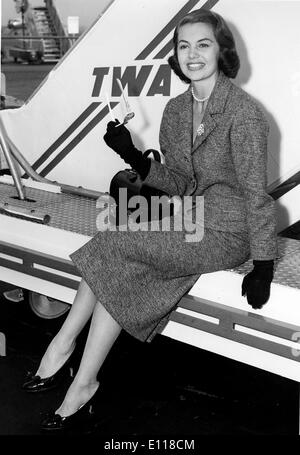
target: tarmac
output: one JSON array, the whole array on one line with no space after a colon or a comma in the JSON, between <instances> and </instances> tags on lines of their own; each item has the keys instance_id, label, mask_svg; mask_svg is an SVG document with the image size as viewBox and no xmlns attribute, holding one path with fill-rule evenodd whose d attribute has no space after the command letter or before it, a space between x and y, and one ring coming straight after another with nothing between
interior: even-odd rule
<instances>
[{"instance_id":1,"label":"tarmac","mask_svg":"<svg viewBox=\"0 0 300 455\"><path fill-rule=\"evenodd\" d=\"M116 435L120 438L154 436L167 436L177 438L210 435L237 435L242 436L265 435L298 435L298 383L167 338L158 334L151 343L142 343L122 332L99 373L100 391L97 396L96 410L99 421L92 434L101 438ZM30 307L26 295L24 301L16 303L6 300L3 296L3 292L14 287L0 282L0 331L6 336L6 356L0 357L0 435L42 435L40 423L44 413L58 407L63 398L71 379L57 389L39 394L27 394L21 388L27 372L36 370L43 352L61 325L67 314L55 319L42 319L35 315ZM74 365L75 371L78 366L87 334L88 326L78 340Z\"/></svg>"}]
</instances>

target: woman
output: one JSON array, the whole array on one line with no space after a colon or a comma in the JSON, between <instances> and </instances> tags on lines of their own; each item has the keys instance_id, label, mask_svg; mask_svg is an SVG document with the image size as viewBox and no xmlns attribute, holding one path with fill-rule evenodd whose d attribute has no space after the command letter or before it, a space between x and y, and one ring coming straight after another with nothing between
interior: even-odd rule
<instances>
[{"instance_id":1,"label":"woman","mask_svg":"<svg viewBox=\"0 0 300 455\"><path fill-rule=\"evenodd\" d=\"M189 85L187 91L168 102L164 111L160 132L161 150L165 157L165 165L144 157L133 145L129 131L117 121L109 122L104 141L140 174L145 183L160 189L171 195L186 196L204 196L204 236L201 241L186 242L184 231L99 232L94 238L70 256L83 277L74 302L65 323L50 344L35 375L24 384L24 389L30 391L44 390L55 385L58 377L74 349L76 338L91 316L91 325L79 369L61 405L43 423L43 429L61 429L74 426L83 416L87 418L89 405L99 386L97 374L122 328L142 341L151 341L153 337L168 322L168 316L180 299L193 285L201 274L234 267L252 257L255 267L243 280L242 293L247 296L248 302L253 308L259 308L268 300L273 273L273 265L276 254L276 225L273 199L266 193L266 162L268 125L261 110L251 97L228 80L235 77L239 68L239 60L232 35L223 19L215 13L201 9L189 14L180 21L174 33L174 55L168 60L176 74Z\"/></svg>"}]
</instances>

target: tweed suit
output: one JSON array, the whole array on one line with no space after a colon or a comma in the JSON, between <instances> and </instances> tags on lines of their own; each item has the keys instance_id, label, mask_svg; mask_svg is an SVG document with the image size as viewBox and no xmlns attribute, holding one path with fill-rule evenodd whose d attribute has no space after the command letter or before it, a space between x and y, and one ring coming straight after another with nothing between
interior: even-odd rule
<instances>
[{"instance_id":1,"label":"tweed suit","mask_svg":"<svg viewBox=\"0 0 300 455\"><path fill-rule=\"evenodd\" d=\"M248 232L252 258L256 260L267 260L276 258L276 218L274 200L266 193L267 177L267 146L268 124L262 111L247 93L233 84L224 74L220 73L212 94L207 106L203 120L205 130L203 135L198 137L192 144L192 106L190 89L169 102L165 109L160 131L161 149L165 156L167 166L161 166L155 162L151 163L151 171L144 182L148 184L181 196L186 195L204 195L205 219L205 227L230 232Z\"/></svg>"},{"instance_id":2,"label":"tweed suit","mask_svg":"<svg viewBox=\"0 0 300 455\"><path fill-rule=\"evenodd\" d=\"M235 85L221 72L208 103L203 120L204 135L197 137L193 145L192 132L192 97L190 89L167 103L163 114L160 131L160 146L165 158L165 165L152 160L149 173L144 182L172 195L187 196L204 196L204 236L201 241L187 242L184 230L156 231L139 231L135 232L107 231L97 233L93 239L71 255L72 260L98 299L117 322L129 333L142 341L149 341L167 324L169 315L181 298L199 278L201 274L234 267L248 259L249 255L254 259L274 259L276 255L276 223L273 199L266 193L266 166L268 126L262 111L249 95Z\"/></svg>"}]
</instances>

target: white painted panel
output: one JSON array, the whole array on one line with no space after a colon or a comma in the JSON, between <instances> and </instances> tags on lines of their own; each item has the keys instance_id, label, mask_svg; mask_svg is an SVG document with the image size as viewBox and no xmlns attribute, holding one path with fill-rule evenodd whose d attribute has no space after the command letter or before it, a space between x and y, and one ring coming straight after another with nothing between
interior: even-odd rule
<instances>
[{"instance_id":1,"label":"white painted panel","mask_svg":"<svg viewBox=\"0 0 300 455\"><path fill-rule=\"evenodd\" d=\"M237 273L228 271L220 271L201 275L189 293L189 295L205 299L248 312L254 314L284 322L299 326L300 328L300 313L299 309L300 297L300 289L285 286L272 282L271 287L270 299L267 304L260 310L255 310L247 303L247 299L241 295L241 288L243 276Z\"/></svg>"},{"instance_id":2,"label":"white painted panel","mask_svg":"<svg viewBox=\"0 0 300 455\"><path fill-rule=\"evenodd\" d=\"M67 303L72 304L76 294L76 291L72 289L34 277L18 272L11 270L5 268L0 266L0 271L1 281L15 285L18 287L30 290Z\"/></svg>"}]
</instances>

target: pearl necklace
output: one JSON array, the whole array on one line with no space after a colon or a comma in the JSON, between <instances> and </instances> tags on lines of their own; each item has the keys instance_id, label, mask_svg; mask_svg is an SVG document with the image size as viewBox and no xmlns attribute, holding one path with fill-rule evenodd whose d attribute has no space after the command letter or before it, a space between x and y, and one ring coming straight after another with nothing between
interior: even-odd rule
<instances>
[{"instance_id":1,"label":"pearl necklace","mask_svg":"<svg viewBox=\"0 0 300 455\"><path fill-rule=\"evenodd\" d=\"M207 97L206 97L202 99L198 98L197 97L194 92L194 88L192 86L191 88L191 92L193 97L196 102L204 102L208 100L210 96L209 94Z\"/></svg>"},{"instance_id":2,"label":"pearl necklace","mask_svg":"<svg viewBox=\"0 0 300 455\"><path fill-rule=\"evenodd\" d=\"M196 102L200 102L203 103L209 99L210 95L202 99L197 98L195 94L194 95L194 90L192 86L191 88L191 92L193 97ZM202 136L204 133L204 123L200 123L196 131L196 136Z\"/></svg>"}]
</instances>

